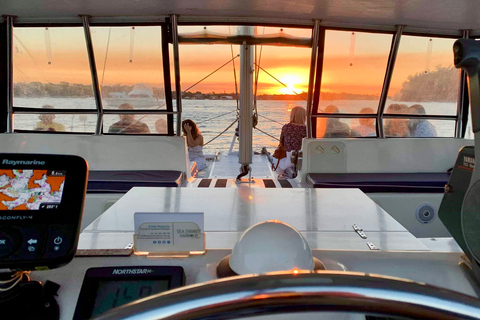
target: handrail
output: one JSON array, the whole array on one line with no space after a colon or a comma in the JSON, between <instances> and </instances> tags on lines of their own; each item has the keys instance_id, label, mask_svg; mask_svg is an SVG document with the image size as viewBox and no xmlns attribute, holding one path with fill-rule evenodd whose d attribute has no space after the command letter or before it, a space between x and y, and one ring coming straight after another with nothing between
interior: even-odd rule
<instances>
[{"instance_id":1,"label":"handrail","mask_svg":"<svg viewBox=\"0 0 480 320\"><path fill-rule=\"evenodd\" d=\"M369 313L427 319L480 319L480 301L476 298L448 290L403 279L361 273L325 271L310 272L306 271L232 277L178 289L137 301L108 312L95 319L102 320L140 320L167 319L171 320L190 319L230 319L244 316L291 312L326 311L341 311Z\"/></svg>"}]
</instances>

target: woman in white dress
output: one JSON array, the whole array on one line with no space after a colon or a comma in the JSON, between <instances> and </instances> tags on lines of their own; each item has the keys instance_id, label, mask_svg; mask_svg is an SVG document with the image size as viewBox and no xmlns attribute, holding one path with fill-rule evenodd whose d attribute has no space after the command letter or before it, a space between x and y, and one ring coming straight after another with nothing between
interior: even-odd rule
<instances>
[{"instance_id":1,"label":"woman in white dress","mask_svg":"<svg viewBox=\"0 0 480 320\"><path fill-rule=\"evenodd\" d=\"M186 137L187 141L189 157L189 162L195 161L197 165L197 170L203 170L206 166L206 162L205 158L203 154L203 149L204 139L201 133L196 124L193 120L187 119L182 121L182 127L185 138Z\"/></svg>"}]
</instances>

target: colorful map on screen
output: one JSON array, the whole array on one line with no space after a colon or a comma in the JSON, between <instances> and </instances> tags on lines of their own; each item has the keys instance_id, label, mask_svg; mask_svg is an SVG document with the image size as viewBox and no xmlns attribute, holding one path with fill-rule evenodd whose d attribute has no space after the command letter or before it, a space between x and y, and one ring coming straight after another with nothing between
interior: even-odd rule
<instances>
[{"instance_id":1,"label":"colorful map on screen","mask_svg":"<svg viewBox=\"0 0 480 320\"><path fill-rule=\"evenodd\" d=\"M28 210L51 209L56 209L60 205L65 181L65 171L45 170L10 170L0 169L0 210Z\"/></svg>"}]
</instances>

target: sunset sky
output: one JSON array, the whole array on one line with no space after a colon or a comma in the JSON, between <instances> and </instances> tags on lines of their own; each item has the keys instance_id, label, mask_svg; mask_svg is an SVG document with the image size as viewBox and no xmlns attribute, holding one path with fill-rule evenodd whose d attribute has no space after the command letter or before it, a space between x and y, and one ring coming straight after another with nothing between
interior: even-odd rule
<instances>
[{"instance_id":1,"label":"sunset sky","mask_svg":"<svg viewBox=\"0 0 480 320\"><path fill-rule=\"evenodd\" d=\"M31 82L35 81L57 83L62 82L89 84L91 79L82 27L70 28L15 28L14 33L14 82ZM117 27L111 29L107 27L91 27L99 80L103 85L147 83L156 86L163 86L163 73L161 53L161 35L159 27ZM339 31L327 31L322 91L378 95L381 91L392 35ZM438 66L453 66L452 39L434 39L403 36L389 95L398 91L408 76L434 69ZM311 48L302 48L263 46L260 66L297 92L307 91ZM232 59L231 45L180 45L180 58L182 89L186 89L231 59ZM235 88L232 62L190 91L226 93L234 92ZM261 70L259 76L258 94L286 94L293 93ZM284 29L285 34L308 37L312 31L305 29ZM236 27L207 27L212 32L235 34ZM281 33L280 28L269 28L257 27L257 35ZM179 27L180 34L201 31L204 27ZM239 78L239 59L235 59L237 82ZM233 55L239 54L240 46L233 46Z\"/></svg>"}]
</instances>

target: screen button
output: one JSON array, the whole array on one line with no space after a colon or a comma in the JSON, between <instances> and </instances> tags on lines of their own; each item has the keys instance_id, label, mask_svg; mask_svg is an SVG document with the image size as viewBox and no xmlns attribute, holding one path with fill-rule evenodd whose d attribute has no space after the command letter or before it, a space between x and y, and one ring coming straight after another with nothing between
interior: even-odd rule
<instances>
[{"instance_id":1,"label":"screen button","mask_svg":"<svg viewBox=\"0 0 480 320\"><path fill-rule=\"evenodd\" d=\"M20 239L22 239L21 235L17 230L9 228L0 228L0 257L6 257L13 253L14 251L18 249L22 240Z\"/></svg>"},{"instance_id":2,"label":"screen button","mask_svg":"<svg viewBox=\"0 0 480 320\"><path fill-rule=\"evenodd\" d=\"M20 258L26 260L32 260L38 258L42 251L44 246L45 240L45 229L41 227L37 228L31 227L33 228L22 228L21 232L23 235L23 239L21 251Z\"/></svg>"},{"instance_id":3,"label":"screen button","mask_svg":"<svg viewBox=\"0 0 480 320\"><path fill-rule=\"evenodd\" d=\"M74 232L72 232L70 228L63 226L59 226L57 227L53 227L48 229L48 236L45 255L46 258L53 258L60 257L66 255L69 250L71 245L70 241L73 237Z\"/></svg>"}]
</instances>

